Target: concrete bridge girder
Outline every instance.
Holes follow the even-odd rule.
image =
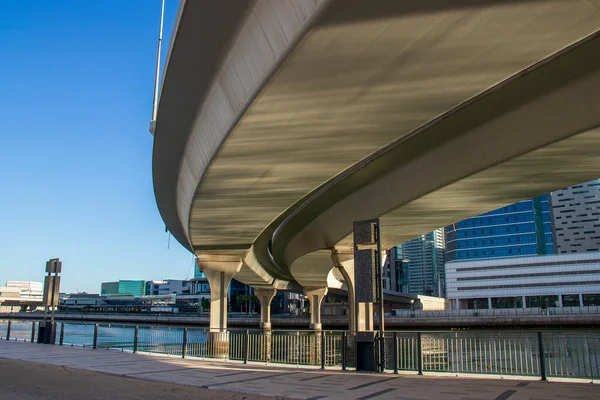
[[[295,213],[277,229],[284,241],[274,238],[273,243],[278,252],[275,258],[279,265],[293,265],[308,257],[314,257],[321,248],[352,245],[352,221],[380,216],[382,223],[382,237],[388,247],[408,240],[420,234],[519,200],[595,178],[600,175],[600,141],[596,127],[600,126],[600,47],[599,32],[554,55],[421,128],[408,138],[392,144],[363,162],[361,168],[352,168],[332,180],[325,190],[297,208]],[[286,232],[284,224],[292,226],[293,232]],[[432,148],[424,152],[423,146]]]
[[[345,199],[337,198],[316,213],[311,226],[297,226],[285,241],[272,243],[274,259],[270,261],[267,246],[279,224],[313,195],[313,190],[363,159],[377,165],[371,155],[382,156],[392,141],[415,142],[414,134],[433,127],[449,133],[442,118],[414,129],[515,72],[595,30],[600,20],[599,5],[585,1],[562,2],[462,2],[451,4],[437,0],[413,3],[382,0],[375,10],[359,1],[253,2],[225,6],[218,3],[182,2],[165,72],[154,143],[153,170],[156,195],[161,215],[179,242],[192,249],[243,245],[242,264],[234,273],[245,284],[300,292],[304,288],[338,285],[332,278],[329,249],[335,245],[351,245],[350,220],[382,215],[383,236],[391,246],[441,225],[535,194],[586,180],[587,174],[558,171],[560,178],[533,182],[544,159],[524,156],[538,153],[527,130],[542,108],[524,101],[498,115],[479,110],[487,119],[466,127],[458,120],[451,128],[461,128],[475,138],[470,145],[444,137],[428,157],[415,158],[402,174],[373,174]],[[566,127],[563,115],[580,122],[581,132],[562,145],[590,161],[597,146],[590,115],[598,113],[596,81],[582,84],[585,73],[547,97],[549,120],[535,128],[545,130],[547,148],[556,148]],[[471,179],[456,180],[429,167],[437,162],[453,164],[449,154],[462,154],[455,149],[465,150],[466,156],[454,158],[474,161],[471,169],[460,170]],[[207,274],[220,287],[229,279],[230,269],[213,265]],[[485,147],[485,128],[507,136],[504,144]],[[493,150],[510,147],[511,143],[525,143],[508,158],[494,155]],[[519,175],[507,167],[520,158],[529,175]],[[490,187],[501,182],[511,193],[501,198]],[[405,160],[418,152],[406,146],[394,159]],[[579,162],[579,171],[597,172],[597,164]],[[576,86],[587,90],[587,101],[573,95]],[[519,90],[513,100],[529,96],[529,90]],[[541,80],[552,87],[556,73]],[[475,162],[486,158],[488,164],[474,168]],[[475,187],[487,196],[471,196]],[[369,175],[368,166],[361,165],[363,175]],[[585,59],[574,64],[593,66]],[[425,188],[415,178],[432,184]],[[223,317],[213,324],[223,328]],[[572,144],[579,139],[587,148]],[[440,172],[451,171],[444,163]],[[506,175],[519,177],[507,182]]]

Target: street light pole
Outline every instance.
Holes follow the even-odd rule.
[[[380,372],[384,372],[385,368],[385,350],[384,327],[384,284],[383,269],[381,251],[380,223],[378,221],[375,228],[377,248],[377,262],[379,277],[379,328],[380,346],[379,350],[380,354],[379,361],[380,359]]]

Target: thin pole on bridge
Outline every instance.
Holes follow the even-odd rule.
[[[165,0],[162,0],[161,9],[157,50],[156,66],[155,71],[154,93],[153,102],[152,117],[150,127],[150,132],[154,134],[155,125],[157,117],[158,101],[159,94],[160,72],[160,66],[161,54],[162,42],[163,30],[164,16]]]

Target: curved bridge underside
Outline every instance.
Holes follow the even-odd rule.
[[[325,286],[332,267],[329,248],[350,246],[352,220],[381,216],[385,242],[391,246],[432,229],[528,197],[600,176],[600,103],[599,3],[591,1],[455,1],[428,0],[416,3],[380,0],[375,5],[356,0],[290,2],[267,0],[220,5],[215,2],[182,2],[175,36],[172,41],[160,99],[153,156],[153,171],[156,197],[163,219],[178,241],[197,254],[238,254],[245,260],[235,278],[252,285],[294,290]]]

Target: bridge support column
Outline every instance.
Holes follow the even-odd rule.
[[[305,294],[308,298],[310,303],[311,313],[310,330],[322,330],[321,315],[321,304],[328,291],[328,288],[318,288],[320,289],[305,290]]]
[[[271,303],[277,292],[277,290],[273,288],[255,288],[254,291],[255,295],[257,296],[261,307],[260,314],[260,325],[261,329],[266,330],[271,330],[271,322],[270,318],[271,308],[270,310]]]
[[[333,247],[331,256],[334,264],[334,267],[339,269],[344,279],[347,288],[348,298],[348,330],[352,332],[357,332],[357,304],[355,300],[354,264],[353,256],[354,256],[352,252],[341,252],[337,249]]]
[[[235,273],[239,271],[242,265],[242,261],[241,257],[224,255],[207,255],[203,254],[198,256],[198,261],[200,268],[205,274],[209,283],[211,295],[210,308],[210,331],[208,339],[208,355],[217,358],[227,358],[229,351],[229,335],[227,331],[227,309],[228,303],[227,298],[229,284]]]
[[[261,361],[268,362],[271,360],[271,323],[270,316],[271,312],[270,305],[277,292],[277,290],[273,288],[255,288],[254,292],[258,299],[261,307],[260,314],[260,326],[263,331],[263,341],[260,342]]]
[[[360,302],[362,303],[357,303],[357,331],[361,332],[368,331],[374,331],[374,318],[373,307],[374,303],[364,303]]]

